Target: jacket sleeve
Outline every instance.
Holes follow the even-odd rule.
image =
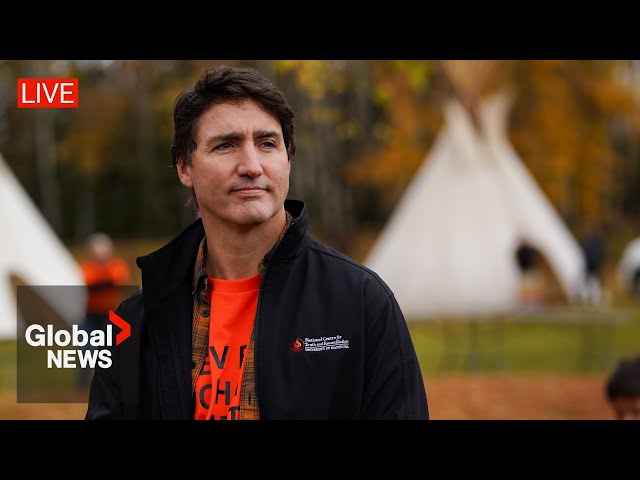
[[[85,420],[110,419],[123,419],[128,416],[126,407],[127,403],[125,396],[129,396],[131,379],[134,374],[136,367],[131,359],[134,358],[131,353],[137,348],[140,334],[136,329],[140,316],[144,314],[142,304],[142,298],[138,292],[121,303],[114,313],[126,319],[132,324],[131,336],[127,341],[119,346],[110,346],[112,365],[108,368],[103,368],[96,366],[89,393],[87,412],[85,416]],[[128,398],[128,403],[131,403],[131,398]],[[128,364],[128,368],[124,367]]]
[[[85,418],[86,420],[111,419],[122,419],[120,396],[121,389],[118,380],[118,376],[114,374],[115,360],[112,355],[113,364],[111,368],[105,369],[97,366],[91,384],[87,412]],[[116,354],[118,350],[112,349],[112,353]]]
[[[429,420],[429,413],[425,386],[415,349],[404,317],[395,298],[392,294],[366,327],[365,354],[365,379],[362,414],[364,419]]]

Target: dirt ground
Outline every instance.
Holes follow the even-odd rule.
[[[483,374],[440,376],[425,379],[431,418],[435,420],[505,420],[509,419],[524,420],[607,420],[613,418],[604,396],[605,375],[582,375],[512,374]],[[14,392],[2,392],[0,396],[0,419],[30,419],[35,420],[82,419],[86,411],[86,404],[16,404]]]
[[[483,374],[435,377],[425,379],[431,419],[503,420],[507,419],[526,420],[608,420],[614,418],[604,395],[605,374],[586,375],[514,374],[487,375]]]

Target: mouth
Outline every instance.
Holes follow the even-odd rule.
[[[254,196],[262,194],[265,190],[265,189],[254,187],[250,187],[248,188],[244,188],[232,190],[232,193],[235,193],[244,196]]]

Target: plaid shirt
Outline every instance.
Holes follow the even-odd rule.
[[[210,304],[207,298],[208,284],[208,275],[205,269],[206,255],[206,235],[200,243],[194,269],[192,294],[193,299],[192,336],[192,394],[195,395],[196,382],[205,362],[207,356],[210,318]],[[245,358],[245,365],[242,380],[240,404],[240,420],[259,420],[259,405],[256,393],[254,353],[255,341],[255,325],[251,333],[248,349]],[[272,249],[272,251],[277,247],[292,221],[292,215],[286,211],[286,224],[278,240]],[[259,273],[264,277],[266,266],[265,256],[258,267]]]

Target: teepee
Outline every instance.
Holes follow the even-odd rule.
[[[84,309],[86,294],[84,288],[63,289],[67,286],[84,286],[83,278],[77,263],[62,243],[20,184],[0,154],[0,223],[2,230],[0,237],[0,340],[16,338],[18,322],[17,293],[18,285],[26,285],[33,289],[38,297],[54,311],[60,318],[68,323],[80,323]]]
[[[508,139],[506,122],[511,98],[508,93],[498,93],[477,103],[477,126],[468,112],[458,100],[452,98],[444,108],[444,126],[363,263],[379,274],[394,292],[406,317],[419,320],[434,316],[482,316],[508,312],[518,308],[518,291],[521,273],[515,260],[515,252],[520,242],[524,240],[544,256],[556,277],[558,283],[570,301],[577,299],[583,283],[583,256],[580,246],[521,160]]]

